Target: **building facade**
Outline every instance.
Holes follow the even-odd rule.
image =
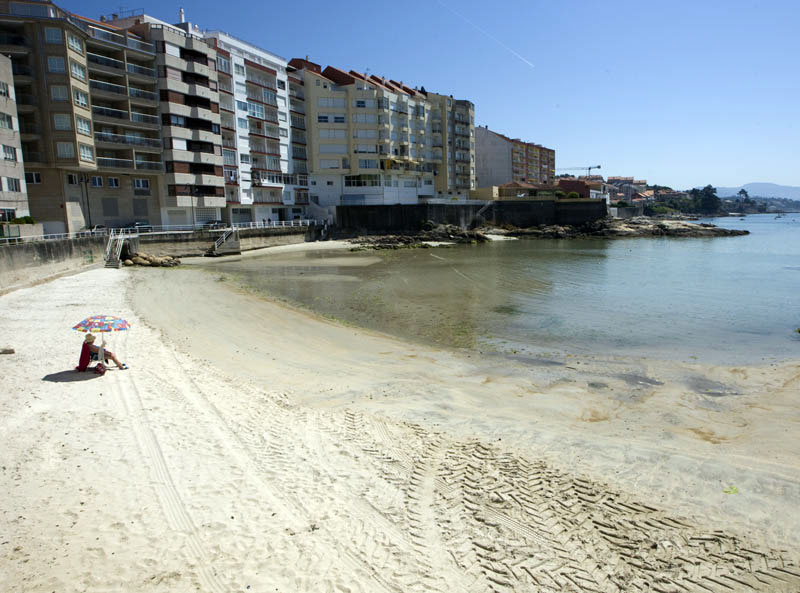
[[[2,160],[0,160],[0,222],[5,222],[29,215],[29,210],[26,187],[26,183],[21,146],[19,121],[17,113],[15,90],[12,71],[12,60],[8,57],[0,54],[0,144],[2,144]]]
[[[306,151],[309,175],[309,216],[332,219],[337,205],[417,203],[446,195],[467,195],[474,182],[474,154],[470,142],[473,138],[474,107],[467,101],[458,101],[420,89],[412,89],[401,82],[328,66],[324,69],[307,59],[294,58],[289,62],[290,76],[301,83],[305,99],[306,125]]]
[[[535,143],[524,142],[519,139],[513,139],[488,129],[488,127],[477,127],[476,131],[477,184],[481,187],[485,187],[513,182],[546,185],[555,183],[555,151]]]
[[[287,60],[270,52],[221,31],[205,32],[206,40],[216,49],[219,85],[226,205],[226,220],[239,223],[291,220],[305,216],[308,203],[308,180],[306,158],[305,104],[302,79],[287,75]]]

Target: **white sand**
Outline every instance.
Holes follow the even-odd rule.
[[[665,591],[800,591],[799,553],[800,365],[713,369],[647,361],[577,359],[564,366],[533,366],[498,358],[467,357],[335,324],[262,300],[189,269],[95,270],[0,297],[0,347],[14,347],[17,354],[0,356],[0,430],[2,513],[0,517],[0,591],[170,591]],[[68,328],[95,312],[128,318],[134,329],[109,337],[109,345],[132,369],[110,371],[103,377],[73,373],[82,336]],[[740,395],[708,396],[686,388],[686,378],[696,376],[733,386]]]

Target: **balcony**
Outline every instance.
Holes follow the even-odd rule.
[[[33,68],[27,65],[15,63],[12,63],[12,72],[16,79],[20,77],[29,77],[33,76]]]
[[[26,165],[30,163],[37,162],[45,162],[43,153],[36,151],[31,151],[23,150],[22,152],[24,161]]]
[[[141,99],[154,102],[158,100],[155,92],[140,89],[133,87],[129,87],[129,97],[137,99]]]
[[[136,170],[140,170],[163,171],[163,165],[160,161],[156,161],[136,160]]]
[[[86,52],[87,64],[90,71],[99,71],[108,72],[113,74],[122,75],[125,69],[125,65],[122,61],[97,54]]]
[[[30,42],[27,37],[17,34],[4,32],[0,34],[0,47],[3,53],[27,53],[30,49]]]
[[[101,93],[117,95],[127,95],[127,91],[125,86],[92,79],[89,80],[90,88]]]
[[[16,100],[18,111],[22,112],[25,111],[33,111],[38,104],[38,99],[35,95],[27,94],[16,94]]]
[[[86,30],[91,37],[97,40],[123,47],[127,47],[134,50],[151,54],[155,54],[155,48],[151,43],[144,42],[102,29],[90,25]]]
[[[129,135],[117,134],[101,132],[95,132],[94,136],[97,143],[112,143],[133,146],[154,148],[161,149],[161,140],[157,138],[146,138]]]
[[[128,73],[130,74],[142,76],[150,78],[155,78],[156,74],[155,70],[151,68],[146,67],[131,63],[128,63],[126,68]]]
[[[134,161],[129,159],[121,159],[102,157],[96,157],[97,166],[103,168],[126,169],[134,170]]]
[[[97,106],[93,106],[92,111],[93,115],[100,117],[127,120],[131,119],[128,111],[105,107]]]
[[[153,115],[144,114],[136,112],[130,112],[130,120],[133,122],[159,126],[160,124],[159,120],[157,116]]]

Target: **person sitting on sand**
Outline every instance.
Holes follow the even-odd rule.
[[[121,369],[127,369],[128,367],[125,363],[121,363],[114,354],[113,352],[104,349],[105,341],[99,346],[94,345],[95,337],[93,334],[87,334],[83,345],[79,363],[78,370],[86,370],[90,360],[98,360],[99,351],[103,349],[104,353],[103,357],[106,364],[110,359]]]

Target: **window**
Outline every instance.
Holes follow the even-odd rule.
[[[279,80],[277,82],[277,88],[285,91],[286,85],[285,81]]]
[[[103,187],[103,181],[102,177],[98,176],[92,176],[91,179],[91,186],[95,188],[99,188]]]
[[[113,177],[109,177],[108,180],[108,187],[111,188],[118,188],[120,187],[119,178]]]
[[[284,122],[288,121],[287,120],[287,113],[282,111],[278,111],[278,120]]]
[[[249,115],[260,119],[264,119],[265,115],[264,106],[256,103],[251,102],[247,102],[245,108]]]
[[[345,107],[345,98],[322,97],[318,97],[318,107],[341,108]]]
[[[377,145],[365,144],[357,144],[355,150],[356,153],[373,153],[371,154],[377,153]]]
[[[50,86],[51,98],[54,101],[68,101],[68,87],[58,85]]]
[[[279,135],[282,137],[288,137],[288,130],[287,130],[284,128],[279,128]]]
[[[378,159],[359,159],[359,168],[370,169],[378,169]]]
[[[348,153],[346,144],[319,144],[319,153],[338,154],[344,154]]]
[[[327,123],[329,122],[329,118],[328,114],[318,114],[318,123]]]
[[[25,180],[27,184],[41,184],[41,174],[38,172],[25,172]]]
[[[7,114],[0,113],[0,128],[9,129],[13,129],[13,125],[11,116]]]
[[[71,34],[68,34],[68,44],[70,48],[79,53],[83,54],[83,48],[81,40],[77,37]]]
[[[69,142],[57,142],[57,154],[59,158],[73,158],[75,155],[74,144]]]
[[[346,123],[346,116],[343,114],[334,114],[334,123]]]
[[[74,103],[78,106],[84,107],[88,107],[88,95],[84,92],[77,89],[73,89],[73,97]]]
[[[70,61],[70,69],[72,76],[82,81],[86,81],[86,72],[85,68],[81,65],[74,61]]]
[[[240,162],[244,164],[249,164],[250,162],[250,156],[245,154],[240,154]]]
[[[356,108],[376,108],[376,99],[358,99],[353,101]]]
[[[374,129],[355,129],[353,135],[354,138],[365,138],[372,139],[377,138],[377,131]]]
[[[6,177],[6,187],[7,191],[18,192],[20,191],[20,183],[19,179],[10,177]]]
[[[149,191],[150,187],[149,179],[143,178],[134,178],[134,188],[137,190],[145,190]]]
[[[67,181],[68,185],[78,185],[78,175],[74,174],[68,174],[67,177]]]
[[[346,136],[346,130],[342,129],[320,128],[319,131],[319,138],[335,138],[344,139]]]
[[[59,56],[48,56],[48,71],[52,73],[65,73],[65,62],[63,57]]]
[[[248,123],[246,118],[238,118],[237,121],[238,127],[242,129],[248,129]]]
[[[12,161],[17,162],[16,148],[12,146],[3,145],[3,157],[5,161]]]
[[[5,97],[10,97],[8,84],[5,82],[0,81],[0,96]]]
[[[245,75],[245,69],[243,65],[241,64],[236,64],[234,65],[235,73],[238,75]]]
[[[57,113],[53,115],[54,122],[54,126],[56,130],[72,130],[72,118],[70,114]]]
[[[355,123],[377,123],[377,114],[358,113],[353,115],[352,120]]]
[[[236,164],[236,152],[232,150],[223,149],[223,164],[235,166]]]
[[[46,43],[51,44],[60,44],[62,41],[62,33],[61,29],[57,28],[45,27],[45,35]]]
[[[336,169],[340,168],[340,161],[337,159],[320,159],[320,167],[323,169]]]
[[[82,134],[89,136],[91,136],[91,123],[88,119],[78,116],[76,116],[77,127],[77,131]]]
[[[229,59],[219,55],[217,57],[217,70],[230,74],[231,72],[231,63]]]

